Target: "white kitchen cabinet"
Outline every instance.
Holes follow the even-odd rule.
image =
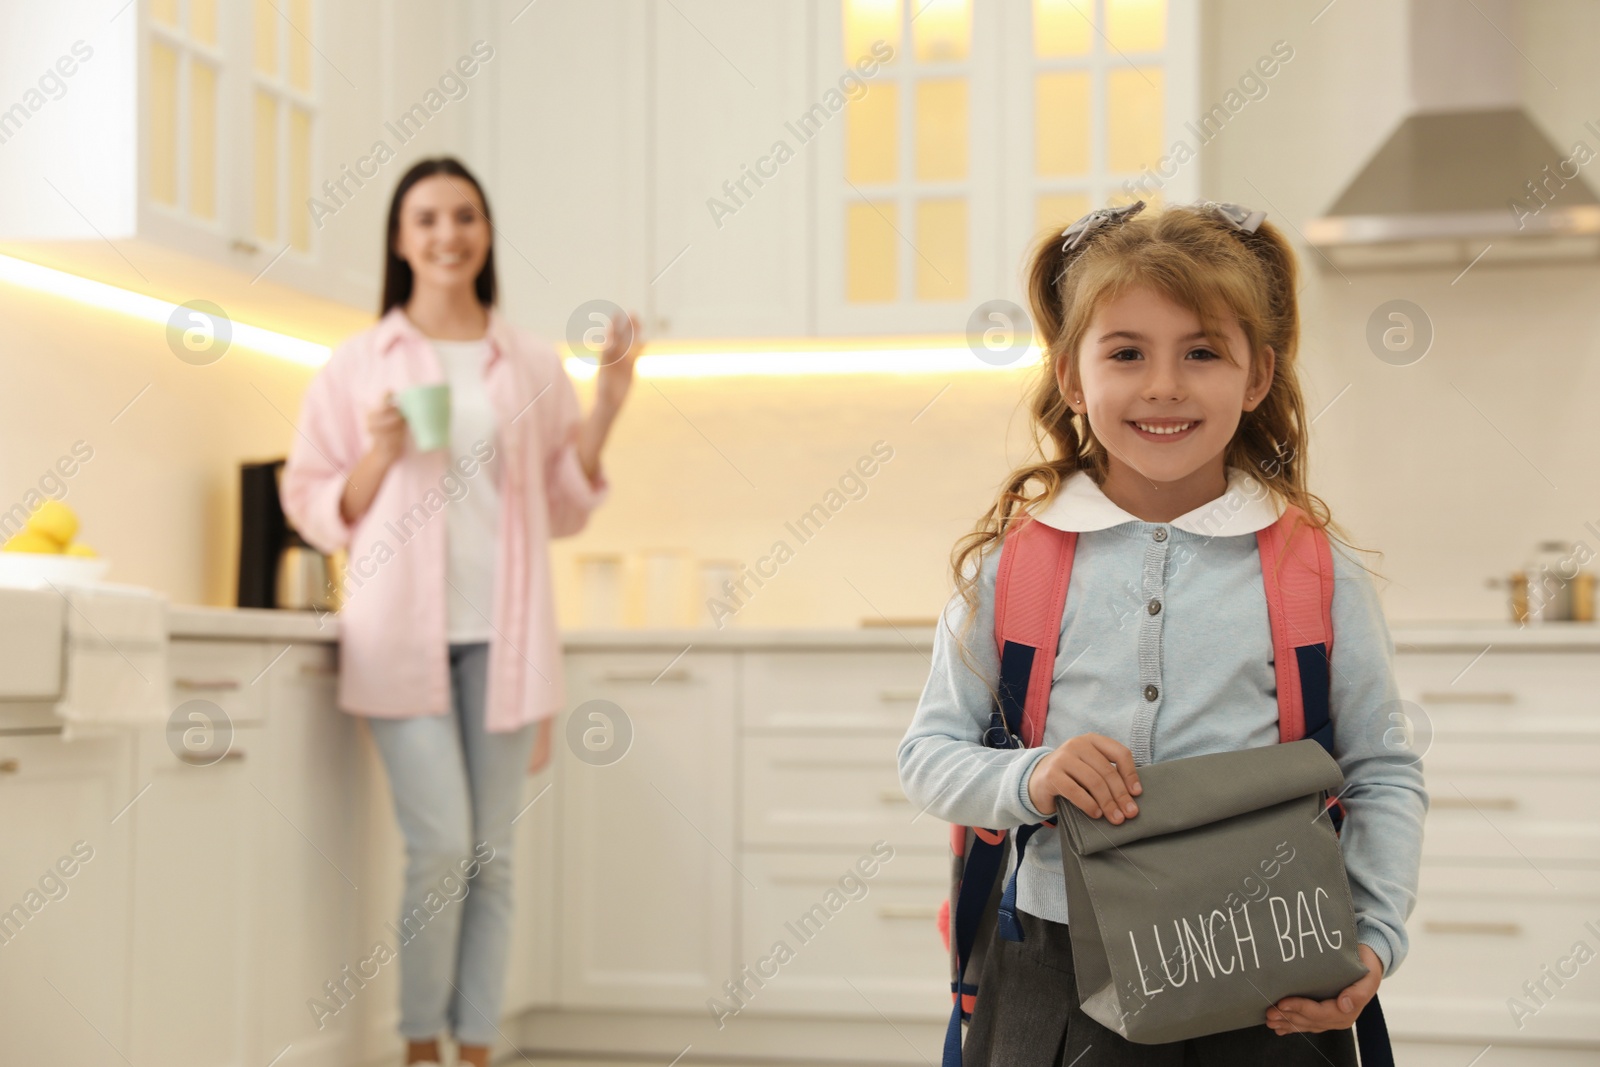
[[[649,8],[632,0],[587,0],[579,5],[500,0],[495,7],[494,109],[486,178],[496,220],[496,257],[505,308],[512,320],[554,341],[565,338],[572,315],[589,301],[604,300],[647,314],[652,271],[648,256],[649,142]]]
[[[640,312],[647,334],[655,339],[801,335],[810,332],[809,244],[810,164],[803,148],[783,166],[762,162],[778,140],[796,141],[783,125],[805,102],[810,4],[775,1],[693,0],[673,5],[640,5],[627,0],[593,0],[580,5],[527,5],[525,0],[501,0],[499,24],[511,27],[495,41],[505,59],[495,69],[498,89],[491,191],[498,189],[497,260],[512,316],[552,338],[565,338],[573,314],[590,301],[606,300]],[[570,107],[533,106],[571,94],[581,86]],[[747,193],[730,200],[723,183],[744,183]],[[758,189],[746,168],[773,172]],[[713,199],[733,206],[734,215],[712,211]]]
[[[824,847],[883,840],[902,852],[918,851],[943,856],[949,851],[948,824],[910,804],[899,784],[896,757],[900,734],[889,736],[791,737],[773,736],[747,737],[743,744],[742,843],[745,848]]]
[[[553,734],[551,762],[541,773],[525,778],[514,843],[515,892],[512,939],[501,1015],[509,1017],[531,1009],[553,1007],[557,1001],[556,974],[557,932],[560,907],[556,860],[558,853],[557,795],[556,770],[560,757],[554,748],[564,743],[561,737]]]
[[[183,743],[184,730],[205,728],[196,723],[178,731],[156,726],[139,732],[137,781],[149,790],[127,815],[136,837],[133,907],[132,1059],[136,1063],[183,1063],[201,1067],[224,1067],[253,1059],[252,1030],[259,961],[253,958],[253,906],[262,885],[251,816],[257,803],[249,775],[264,755],[260,725],[236,728],[222,754],[195,755]]]
[[[1407,925],[1411,949],[1401,969],[1385,980],[1383,995],[1391,1031],[1403,1040],[1464,1042],[1482,1038],[1472,1054],[1493,1043],[1502,1062],[1563,1063],[1552,1044],[1592,1058],[1600,1048],[1600,1001],[1582,966],[1569,959],[1577,942],[1600,949],[1600,934],[1592,928],[1600,911],[1600,854],[1591,813],[1599,797],[1594,769],[1600,756],[1600,656],[1591,649],[1515,647],[1487,630],[1482,640],[1423,641],[1397,630],[1396,674],[1403,704],[1394,716],[1396,727],[1408,726],[1419,749],[1430,798],[1418,903]],[[1544,993],[1530,993],[1523,983],[1544,984]]]
[[[855,850],[745,852],[740,862],[755,884],[742,911],[742,944],[747,962],[776,954],[775,943],[782,942],[794,955],[768,984],[753,993],[746,1012],[878,1018],[880,1013],[897,1017],[945,1018],[950,1010],[948,984],[935,980],[948,969],[948,956],[935,924],[939,903],[948,890],[950,862],[946,855],[893,849],[890,860],[880,862],[872,840],[862,839]]]
[[[568,714],[560,721],[562,904],[560,939],[560,1001],[562,1006],[700,1011],[734,973],[734,914],[740,887],[749,888],[735,865],[735,657],[729,653],[689,651],[674,662],[674,650],[654,652],[577,653],[567,658]],[[631,728],[631,743],[621,758],[602,766],[580,760],[565,740],[572,715],[582,715],[578,731]],[[610,722],[589,718],[591,700],[610,701],[620,712],[603,708]]]
[[[393,996],[393,971],[363,984],[360,973],[372,973],[371,942],[360,939],[361,892],[364,885],[362,812],[368,785],[360,769],[357,720],[335,708],[335,648],[325,644],[268,645],[270,664],[259,684],[266,686],[267,716],[259,770],[252,780],[250,819],[261,877],[251,904],[258,939],[255,1058],[264,1063],[284,1052],[280,1065],[337,1067],[348,1062],[358,1015],[349,1009],[367,999]],[[307,1001],[315,996],[339,1011],[319,1019]],[[329,998],[329,981],[346,990],[340,998]]]
[[[650,286],[653,333],[660,337],[801,336],[811,331],[809,264],[811,181],[810,150],[788,127],[807,108],[809,4],[780,0],[685,0],[648,7],[653,40],[652,138]]]
[[[1419,1031],[1442,1038],[1480,1037],[1497,1045],[1589,1043],[1592,1047],[1600,1036],[1600,984],[1591,980],[1591,965],[1571,959],[1576,942],[1600,948],[1600,937],[1585,924],[1600,925],[1600,870],[1552,866],[1428,863],[1424,864],[1417,908],[1407,924],[1412,948],[1403,966],[1383,983],[1382,995],[1391,1028],[1411,1036]],[[1528,993],[1524,983],[1543,983],[1544,993]]]
[[[260,968],[254,906],[261,880],[252,778],[264,761],[265,686],[258,683],[268,663],[266,646],[254,641],[174,640],[169,645],[169,705],[177,715],[168,723],[143,728],[137,732],[136,789],[145,791],[127,816],[134,839],[131,1009],[133,1062],[182,1062],[208,1067],[237,1064],[254,1056],[254,1013]]]
[[[840,736],[866,733],[899,738],[909,724],[929,675],[929,655],[911,649],[862,651],[798,649],[779,651],[749,650],[743,655],[740,679],[741,720],[745,729],[754,734]]]
[[[460,9],[406,9],[374,0],[98,0],[72,5],[7,5],[0,34],[7,70],[52,69],[65,89],[5,129],[7,165],[0,178],[0,240],[52,243],[53,261],[72,267],[72,242],[82,242],[84,270],[92,273],[107,240],[128,270],[119,284],[148,284],[152,266],[203,289],[209,264],[366,309],[377,301],[383,263],[380,241],[388,194],[405,160],[425,148],[451,147],[464,122],[462,99],[483,82],[466,36],[468,15]],[[447,98],[438,84],[448,74],[467,92]],[[463,78],[452,66],[463,55],[476,73]]]
[[[233,735],[222,757],[188,755],[180,731],[151,728],[140,733],[138,779],[151,787],[133,810],[135,829],[133,1044],[143,1061],[205,1065],[268,1062],[334,1067],[347,1062],[355,1033],[354,1013],[327,994],[323,983],[349,981],[340,971],[363,959],[356,922],[362,778],[354,742],[354,724],[333,707],[334,651],[329,645],[219,640],[174,640],[169,647],[174,708],[200,700],[219,710]],[[319,1020],[308,1003],[314,997],[339,1010]]]
[[[99,1067],[124,1064],[129,1051],[128,983],[131,921],[129,869],[133,818],[126,806],[135,799],[130,741],[123,735],[63,742],[54,726],[0,731],[0,965],[0,1026],[7,1062],[65,1064]]]

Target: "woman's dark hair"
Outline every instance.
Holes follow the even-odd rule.
[[[414,278],[411,266],[395,251],[400,230],[401,208],[406,194],[417,182],[435,175],[443,175],[470,183],[482,200],[485,219],[492,226],[492,215],[487,197],[481,185],[466,167],[453,157],[436,157],[422,160],[413,165],[400,179],[392,198],[388,216],[383,292],[380,316],[408,302],[412,293]],[[497,284],[492,240],[483,266],[475,280],[475,291],[480,304],[487,308],[494,306],[497,296]]]

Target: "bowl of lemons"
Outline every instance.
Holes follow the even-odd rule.
[[[32,512],[23,528],[0,545],[0,587],[21,588],[89,584],[100,581],[109,569],[109,561],[99,557],[93,548],[76,539],[79,528],[79,520],[73,509],[61,501],[45,500]]]

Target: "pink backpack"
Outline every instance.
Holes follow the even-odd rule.
[[[1058,642],[1078,535],[1050,527],[1023,513],[1005,534],[997,578],[994,628],[1000,659],[998,695],[983,742],[993,748],[1038,747],[1044,735]],[[1314,739],[1333,755],[1333,734],[1329,708],[1334,570],[1330,543],[1324,531],[1310,524],[1302,510],[1290,505],[1275,523],[1257,532],[1273,645],[1279,707],[1279,742]],[[1016,875],[1002,880],[1014,841],[1019,867],[1029,839],[1042,826],[1055,826],[1053,820],[1009,831],[951,826],[952,876],[950,897],[941,907],[939,925],[951,957],[953,1007],[945,1042],[943,1067],[961,1067],[962,1026],[974,1009],[988,942],[996,935],[1016,942],[1024,939],[1015,915]],[[1392,1067],[1393,1058],[1381,1009],[1375,996],[1360,1015],[1356,1031],[1363,1067]],[[1335,799],[1331,814],[1337,827],[1342,822],[1343,806]]]

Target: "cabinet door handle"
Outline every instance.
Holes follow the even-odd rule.
[[[901,689],[895,688],[879,690],[879,700],[886,703],[915,702],[920,699],[921,690],[908,688]]]
[[[1489,704],[1502,705],[1515,703],[1515,694],[1508,691],[1427,691],[1420,694],[1419,698],[1423,703]]]
[[[241,687],[241,682],[237,679],[228,679],[224,678],[210,679],[174,678],[172,685],[177,689],[193,691],[238,691]]]
[[[1507,811],[1515,810],[1520,806],[1517,798],[1509,796],[1501,796],[1472,798],[1466,797],[1439,796],[1431,799],[1432,807],[1444,809],[1485,809]]]
[[[1424,930],[1429,933],[1446,934],[1508,936],[1521,935],[1522,929],[1521,924],[1513,922],[1428,920],[1423,923]]]
[[[643,682],[650,684],[660,681],[683,682],[691,680],[692,676],[688,668],[674,667],[662,671],[617,669],[609,669],[602,673],[602,680],[614,682]]]
[[[193,754],[185,753],[178,756],[179,761],[192,766],[209,766],[219,762],[241,762],[247,757],[243,749],[230,748],[219,757],[215,759]]]
[[[879,792],[879,798],[882,803],[889,804],[909,804],[910,802],[901,789],[885,788]]]
[[[0,759],[0,773],[9,774],[19,773],[20,769],[19,759],[13,758]]]
[[[338,672],[336,667],[322,664],[304,663],[300,667],[300,675],[308,677],[336,677]]]
[[[936,920],[939,908],[933,906],[921,905],[907,905],[885,904],[878,907],[877,911],[879,918],[895,920],[901,919],[924,920]]]

